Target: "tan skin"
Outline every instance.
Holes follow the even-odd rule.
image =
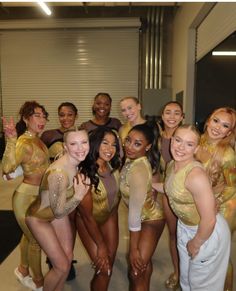
[[[78,114],[77,116],[75,112],[70,106],[62,106],[59,111],[58,114],[59,121],[61,125],[60,130],[63,132],[73,127],[77,118],[78,118]]]
[[[130,290],[135,291],[144,291],[149,290],[151,276],[153,268],[151,259],[156,248],[158,242],[163,230],[165,222],[163,218],[163,220],[147,221],[142,222],[140,231],[130,231],[130,242],[129,255],[128,253],[130,267],[129,274],[131,283]],[[147,141],[144,135],[140,132],[132,130],[129,134],[126,140],[125,147],[126,156],[133,160],[145,156],[147,151],[150,149],[151,145]]]
[[[170,242],[170,249],[172,261],[174,268],[174,275],[178,281],[179,273],[179,261],[177,247],[176,233],[177,225],[177,218],[174,214],[169,205],[166,195],[163,195],[163,207],[169,232]],[[170,139],[172,136],[174,132],[179,125],[183,119],[183,113],[181,109],[178,105],[179,104],[171,103],[164,108],[162,115],[162,119],[164,124],[164,128],[163,135],[165,138]]]
[[[52,221],[48,221],[32,216],[26,217],[26,222],[29,227],[42,248],[50,260],[52,267],[45,276],[43,288],[44,291],[62,291],[70,268],[73,255],[73,236],[68,215],[60,216],[60,219],[54,219]],[[60,186],[60,190],[63,194],[64,204],[68,201],[66,198],[66,189],[72,186],[74,187],[74,194],[72,198],[78,200],[78,204],[82,200],[88,191],[89,187],[89,179],[81,176],[77,173],[77,166],[85,157],[89,149],[87,133],[82,131],[68,133],[65,143],[65,149],[66,153],[59,159],[49,166],[52,169],[61,169],[67,173],[67,179],[66,186],[63,182]],[[46,193],[41,193],[41,200],[44,207],[50,206],[50,191]],[[50,173],[48,177],[49,189],[50,189]],[[56,228],[53,222],[54,220],[57,220]]]
[[[31,134],[36,136],[37,135],[42,132],[47,121],[45,116],[41,108],[37,107],[34,110],[35,113],[31,116],[24,118],[24,122],[25,121],[27,125],[27,129]],[[5,117],[2,117],[4,132],[6,137],[9,138],[16,138],[17,134],[14,119],[11,117],[8,122]],[[32,185],[39,186],[43,175],[43,173],[38,172],[27,176],[27,175],[24,174],[23,181],[24,183]],[[24,277],[29,275],[29,269],[19,264],[18,269],[19,271]],[[31,159],[32,153],[33,155],[32,151],[28,150],[28,154],[26,155],[25,156],[22,162],[23,164],[28,162]],[[42,286],[43,282],[43,278],[33,278],[33,280],[37,287],[38,287]]]
[[[98,224],[94,218],[92,213],[93,203],[92,194],[90,191],[88,194],[78,207],[79,215],[76,216],[76,225],[79,236],[89,255],[92,262],[92,267],[96,270],[90,284],[91,290],[96,291],[98,290],[103,291],[108,290],[108,286],[110,281],[111,275],[119,240],[118,217],[118,206],[111,212],[107,220],[103,224]],[[115,140],[114,136],[108,133],[104,135],[104,139],[100,146],[99,155],[97,162],[99,166],[98,172],[102,175],[104,173],[110,171],[109,162],[114,156],[116,149],[114,144]],[[104,154],[109,152],[110,156]]]

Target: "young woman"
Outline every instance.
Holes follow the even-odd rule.
[[[76,107],[73,103],[69,102],[64,102],[59,105],[58,110],[58,116],[60,124],[60,128],[45,131],[41,136],[41,140],[45,143],[49,150],[50,160],[52,162],[61,155],[63,154],[64,147],[63,146],[63,138],[64,132],[70,129],[75,127],[75,123],[78,117],[78,111]],[[74,259],[72,262],[70,271],[68,275],[67,281],[73,280],[76,276],[76,271],[73,264],[77,262]],[[71,219],[71,224],[73,229],[74,237],[76,234],[74,219],[74,215],[73,211],[70,215]],[[48,257],[46,261],[50,268],[52,267]],[[56,218],[53,222],[55,229],[57,226],[57,222]],[[60,228],[60,221],[59,223],[59,230]]]
[[[163,130],[161,136],[159,140],[159,144],[161,156],[160,163],[160,169],[162,180],[164,179],[166,165],[171,161],[172,157],[170,151],[170,144],[171,138],[174,132],[183,120],[184,116],[183,110],[181,104],[176,101],[171,101],[164,105],[162,112],[162,116]],[[178,288],[179,284],[179,260],[178,256],[176,238],[177,218],[170,208],[166,195],[163,195],[163,207],[166,220],[169,232],[169,238],[170,250],[172,261],[174,268],[174,272],[170,274],[169,278],[165,282],[166,287],[174,290]]]
[[[124,144],[126,136],[127,136],[131,128],[136,125],[145,123],[146,121],[141,115],[141,106],[138,99],[135,97],[123,97],[120,102],[121,112],[126,121],[126,123],[120,128],[119,133],[122,143],[123,144]]]
[[[200,144],[197,154],[197,159],[202,162],[210,178],[219,211],[227,221],[229,225],[232,235],[236,228],[236,156],[232,147],[234,143],[235,139],[236,117],[236,113],[234,109],[226,107],[223,107],[215,110],[209,117],[205,125],[205,131],[201,137]],[[233,290],[233,265],[231,260],[230,262],[227,274],[224,290]]]
[[[58,110],[58,116],[60,124],[60,128],[45,131],[41,136],[41,140],[45,143],[49,150],[49,153],[51,161],[54,161],[55,157],[59,154],[63,152],[63,135],[66,130],[73,128],[78,117],[78,111],[76,107],[73,103],[69,102],[64,102],[59,105]]]
[[[120,188],[123,199],[128,208],[128,221],[130,234],[129,253],[129,268],[130,290],[149,290],[152,271],[152,257],[164,227],[164,222],[162,209],[158,208],[152,193],[152,176],[159,166],[159,154],[157,150],[157,136],[154,135],[153,128],[145,124],[140,124],[133,127],[126,138],[125,145],[126,160],[121,172],[120,183]]]
[[[89,143],[86,131],[79,131],[72,129],[65,133],[64,140],[65,154],[60,158],[50,165],[43,177],[40,188],[40,196],[32,203],[27,212],[26,219],[26,223],[36,239],[50,260],[52,267],[45,276],[43,288],[44,291],[58,291],[62,290],[70,268],[73,254],[73,237],[68,214],[76,208],[87,192],[89,188],[89,172],[84,175],[78,174],[78,166],[85,158],[89,150]],[[54,228],[53,222],[56,218],[58,222],[56,228]]]
[[[195,160],[194,155],[198,148],[200,136],[195,127],[188,125],[181,125],[175,132],[172,138],[171,145],[171,151],[173,159],[167,166],[165,185],[165,191],[168,196],[171,207],[178,218],[177,233],[177,241],[180,263],[180,284],[183,291],[194,290],[211,290],[222,291],[227,268],[230,250],[230,232],[227,223],[221,214],[216,214],[216,208],[215,201],[211,185],[208,177],[201,163]],[[160,188],[156,187],[157,190],[163,190],[163,184]]]
[[[13,172],[21,164],[23,171],[23,182],[18,186],[13,195],[12,204],[17,221],[23,231],[23,235],[20,243],[21,259],[19,266],[15,270],[15,274],[18,280],[25,286],[34,290],[36,290],[43,285],[43,276],[41,268],[41,250],[25,223],[25,217],[27,209],[31,203],[35,200],[38,195],[39,187],[42,177],[49,164],[49,159],[48,150],[38,136],[43,130],[47,121],[48,114],[45,110],[43,106],[34,101],[27,101],[22,106],[20,110],[20,120],[15,127],[15,125],[12,117],[9,122],[3,117],[3,124],[6,140],[6,146],[2,162],[3,173],[6,174]],[[30,277],[29,268],[32,272],[32,278]]]
[[[90,192],[78,206],[78,213],[76,219],[77,228],[79,236],[87,251],[92,261],[95,272],[90,285],[92,291],[98,290],[103,291],[108,290],[108,287],[112,272],[112,270],[118,245],[119,234],[118,225],[118,207],[120,199],[119,190],[119,169],[120,165],[119,148],[119,141],[116,133],[111,129],[103,127],[95,130],[89,135],[90,147],[90,151],[88,157],[85,162],[90,161],[94,166],[93,172],[96,173],[97,181],[96,185],[92,187]]]
[[[108,93],[99,93],[94,97],[94,102],[92,108],[92,112],[94,116],[94,118],[88,121],[81,124],[80,128],[85,130],[89,133],[95,129],[99,127],[104,126],[114,129],[118,132],[119,129],[121,125],[121,123],[119,119],[109,117],[111,109],[112,101],[112,99]]]

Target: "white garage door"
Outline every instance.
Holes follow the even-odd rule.
[[[87,20],[88,27],[79,28],[29,29],[7,29],[1,31],[1,72],[2,104],[3,114],[7,117],[12,116],[16,118],[20,107],[25,100],[35,100],[44,105],[49,113],[50,121],[47,128],[53,128],[58,127],[57,108],[60,103],[66,101],[73,102],[79,109],[79,123],[91,118],[91,107],[94,96],[99,92],[108,92],[113,99],[112,112],[113,117],[120,117],[119,102],[120,98],[128,95],[137,96],[138,92],[139,29],[137,20],[136,25],[114,26],[98,27],[92,27]]]

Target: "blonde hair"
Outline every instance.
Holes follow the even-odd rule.
[[[86,130],[82,129],[79,129],[78,127],[75,127],[71,128],[65,131],[63,137],[63,142],[66,143],[68,135],[73,132],[85,131],[87,134]]]
[[[188,129],[190,130],[196,135],[197,139],[197,144],[199,144],[201,135],[200,134],[199,130],[193,125],[189,124],[185,124],[178,126],[175,131],[173,135],[175,135],[176,132],[180,129]]]
[[[126,100],[133,100],[136,104],[140,104],[139,100],[138,99],[138,98],[131,96],[126,96],[128,97],[123,97],[120,101],[120,103]]]
[[[206,170],[209,176],[213,186],[216,185],[218,179],[221,173],[222,158],[224,155],[225,150],[230,147],[233,147],[235,142],[236,124],[236,112],[233,108],[227,107],[222,107],[213,111],[211,115],[208,118],[205,124],[204,128],[204,132],[201,137],[201,139],[200,146],[203,147],[208,141],[208,134],[206,130],[209,122],[214,116],[216,114],[220,112],[223,112],[228,114],[231,115],[232,119],[232,124],[230,129],[231,131],[229,135],[223,138],[216,144],[216,148],[211,158],[211,160]],[[200,161],[200,157],[198,154],[197,157]]]

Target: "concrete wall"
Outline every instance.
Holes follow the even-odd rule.
[[[193,111],[194,103],[194,78],[195,44],[195,31],[194,27],[204,5],[204,2],[199,2],[195,3],[183,3],[182,5],[176,12],[173,25],[173,44],[172,67],[172,96],[175,101],[176,97],[176,94],[183,91],[183,103],[184,109],[186,116],[186,122],[192,122],[194,118],[194,109]]]

